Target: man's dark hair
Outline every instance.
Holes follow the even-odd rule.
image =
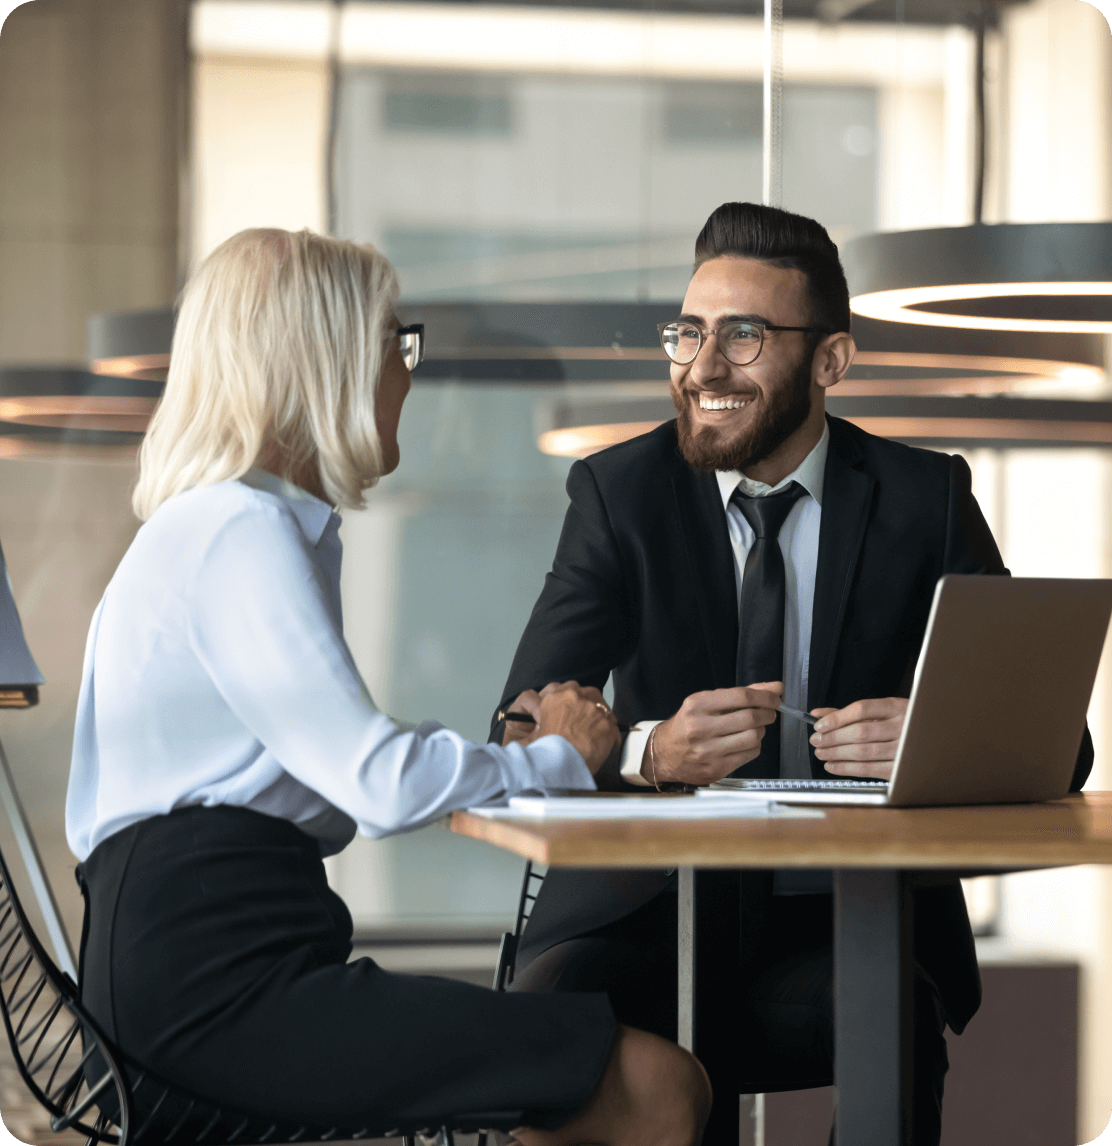
[[[778,267],[799,269],[806,276],[812,308],[812,323],[833,332],[850,330],[849,292],[837,248],[822,225],[813,219],[776,208],[747,202],[724,203],[711,214],[696,240],[695,269],[711,259],[723,256],[745,257]]]

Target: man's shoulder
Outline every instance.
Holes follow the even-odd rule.
[[[851,465],[858,466],[882,483],[889,482],[907,483],[914,486],[920,483],[931,485],[938,483],[948,484],[952,465],[951,455],[938,451],[918,447],[873,434],[844,419],[828,416],[831,450]]]
[[[605,488],[617,482],[628,488],[631,482],[659,477],[688,467],[679,451],[675,420],[670,420],[648,432],[597,452],[583,460],[582,465],[591,471],[600,488]]]

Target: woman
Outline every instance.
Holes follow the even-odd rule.
[[[93,617],[86,653],[67,806],[67,831],[88,899],[81,993],[92,1014],[123,1049],[156,1072],[215,1101],[288,1119],[374,1129],[437,1123],[468,1111],[522,1110],[525,1125],[515,1134],[527,1146],[595,1143],[679,1146],[698,1141],[709,1098],[705,1076],[693,1058],[664,1040],[616,1025],[605,997],[499,995],[453,981],[388,974],[366,958],[350,964],[351,917],[325,881],[322,857],[340,851],[358,830],[372,838],[418,826],[451,810],[530,788],[588,787],[617,736],[612,715],[596,690],[563,683],[518,698],[537,723],[534,736],[505,747],[472,744],[434,722],[405,727],[376,710],[341,635],[337,507],[359,508],[364,490],[398,465],[397,422],[420,351],[418,331],[398,335],[394,270],[374,249],[309,234],[256,229],[231,238],[204,262],[182,295],[167,390],[142,447],[134,507],[144,521]]]

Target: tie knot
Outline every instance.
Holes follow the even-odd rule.
[[[760,497],[751,497],[743,493],[740,489],[736,490],[731,499],[737,506],[753,530],[757,538],[776,538],[795,502],[807,492],[799,483],[793,481],[785,490]]]

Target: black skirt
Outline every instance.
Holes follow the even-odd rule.
[[[349,963],[353,923],[344,902],[329,889],[317,843],[289,823],[236,807],[192,807],[139,822],[101,842],[79,870],[88,903],[81,955],[82,998],[94,1018],[125,1052],[153,1071],[211,1101],[292,1121],[385,1129],[400,1125],[439,1125],[459,1113],[521,1110],[523,1122],[546,1129],[561,1125],[584,1105],[602,1077],[617,1026],[606,996],[501,994],[446,979],[386,972],[366,957]]]

